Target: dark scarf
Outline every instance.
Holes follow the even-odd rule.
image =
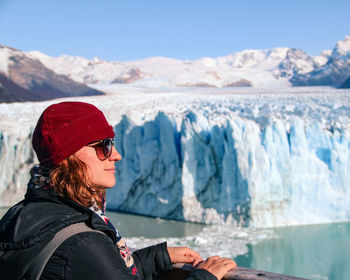
[[[131,252],[123,239],[108,217],[105,216],[106,202],[104,197],[102,197],[103,205],[103,209],[98,208],[96,203],[89,209],[96,213],[108,226],[111,229],[115,232],[117,238],[117,242],[116,244],[119,250],[119,252],[127,267],[131,270],[132,274],[137,275],[138,273],[137,269],[132,256]],[[31,178],[28,183],[28,188],[45,189],[49,188],[50,182],[50,178],[49,176],[51,169],[45,166],[35,165],[30,171]]]

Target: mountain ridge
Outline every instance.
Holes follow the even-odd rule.
[[[308,73],[302,75],[296,76],[291,79],[292,84],[296,86],[325,86],[342,87],[346,80],[350,75],[350,36],[346,36],[343,40],[338,41],[327,61],[326,64],[317,67],[312,71]]]
[[[240,81],[247,81],[246,85],[257,87],[262,86],[293,86],[326,85],[338,87],[350,76],[350,47],[349,49],[350,36],[346,36],[343,40],[338,41],[333,50],[326,50],[316,56],[312,57],[302,50],[288,47],[281,47],[259,50],[249,49],[216,58],[204,57],[194,60],[182,60],[165,57],[150,57],[144,59],[124,62],[108,61],[97,58],[89,59],[64,55],[57,57],[51,57],[36,51],[28,52],[27,54],[38,59],[47,67],[55,71],[59,74],[66,75],[77,82],[94,84],[125,83],[131,83],[139,86],[154,87],[171,87],[194,86],[223,87],[240,85]],[[133,72],[130,77],[130,73],[124,77],[128,70]]]

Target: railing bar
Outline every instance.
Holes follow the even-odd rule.
[[[305,280],[307,279],[303,278],[292,276],[275,273],[257,270],[251,269],[252,268],[240,267],[236,267],[236,268],[230,271],[225,275],[223,279],[226,280],[269,280],[267,279],[274,280]],[[182,270],[188,271],[192,271],[194,268],[189,264],[178,263],[173,265],[175,269],[176,268]]]

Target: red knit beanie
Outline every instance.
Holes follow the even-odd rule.
[[[45,109],[37,123],[33,134],[32,143],[34,149],[40,162],[42,163],[57,164],[77,151],[84,146],[91,142],[114,137],[114,132],[112,126],[110,126],[102,112],[93,105],[81,102],[61,102],[63,103],[54,104]]]

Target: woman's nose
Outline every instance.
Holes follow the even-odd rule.
[[[122,157],[119,152],[118,152],[114,146],[112,148],[112,153],[110,157],[109,156],[109,160],[115,161],[119,161],[123,158]]]

